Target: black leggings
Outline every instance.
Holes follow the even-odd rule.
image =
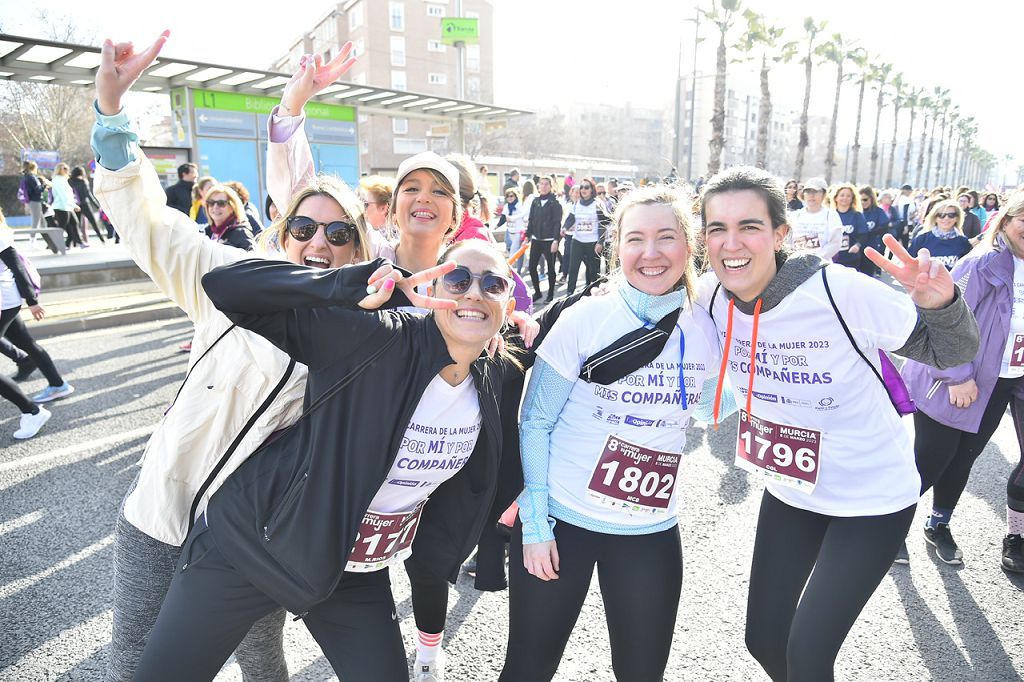
[[[58,227],[64,229],[66,235],[65,246],[80,245],[82,242],[78,229],[78,221],[73,211],[67,211],[54,209],[56,223]]]
[[[101,242],[105,242],[105,237],[98,224],[97,220],[92,211],[92,209],[87,202],[82,204],[80,220],[81,224],[81,233],[84,241],[88,241],[86,221],[91,224],[92,228]]]
[[[51,379],[51,385],[61,386],[63,382],[56,370],[48,353],[44,350],[33,340],[19,316],[20,306],[3,310],[0,314],[0,336],[4,336],[16,346],[25,351],[37,364],[49,381],[53,375],[59,380],[55,385]],[[12,403],[19,409],[22,414],[37,414],[39,407],[27,397],[16,383],[5,374],[0,374],[0,396]]]
[[[547,264],[548,294],[549,298],[553,298],[556,285],[555,260],[556,254],[551,252],[551,245],[553,242],[549,240],[535,240],[531,240],[529,266],[530,275],[535,294],[540,294],[538,268],[541,258],[545,259]]]
[[[255,622],[281,607],[238,573],[223,556],[205,522],[201,521],[193,529],[185,543],[177,570],[137,667],[134,679],[148,682],[212,680]],[[334,593],[326,600],[312,607],[302,620],[341,680],[373,680],[383,682],[408,682],[408,669],[388,573],[387,569],[369,573],[345,573]]]
[[[920,411],[914,413],[915,431],[915,453],[917,465],[922,481],[922,493],[934,486],[933,507],[951,510],[955,508],[967,484],[972,467],[998,427],[1008,405],[1012,401],[1014,388],[1020,380],[999,378],[983,414],[977,433],[967,432],[942,424]],[[1019,406],[1013,404],[1010,409],[1023,452],[1024,443],[1021,439],[1021,414]],[[1024,495],[1024,491],[1017,492]]]
[[[573,239],[567,283],[567,295],[572,295],[575,289],[581,264],[585,265],[586,285],[590,284],[597,280],[600,275],[600,257],[594,249],[599,243],[580,242]]]
[[[418,630],[428,634],[436,634],[444,632],[446,623],[448,598],[448,581],[431,575],[420,568],[412,557],[405,562],[405,567],[410,583],[412,602],[415,622]]]
[[[747,610],[746,643],[748,650],[775,682],[813,681],[818,682],[832,680],[835,659],[848,633],[865,605],[889,569],[914,517],[916,504],[894,513],[878,516],[832,517],[791,507],[765,491],[761,503],[752,562]]]
[[[528,573],[524,568],[521,524],[517,522],[510,548],[509,640],[500,682],[537,682],[553,678],[590,587],[593,572],[596,564],[609,633],[613,671],[617,679],[641,682],[662,681],[672,642],[681,589],[683,568],[679,527],[652,534],[627,536],[595,533],[558,520],[554,529],[560,561],[559,579],[545,582]]]

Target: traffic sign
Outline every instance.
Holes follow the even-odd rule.
[[[449,45],[454,45],[459,42],[475,44],[479,42],[479,28],[478,19],[474,18],[457,18],[447,17],[441,19],[442,42]]]

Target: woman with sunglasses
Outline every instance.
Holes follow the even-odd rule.
[[[948,270],[952,270],[957,261],[971,251],[973,246],[968,238],[961,231],[963,212],[956,200],[944,199],[935,203],[927,214],[922,231],[913,239],[908,250],[912,256],[916,256],[921,249],[927,249],[932,259],[941,262]]]
[[[571,249],[567,244],[566,252],[569,260],[567,287],[567,295],[571,296],[575,290],[580,266],[585,265],[586,284],[589,285],[596,281],[600,275],[601,254],[606,231],[612,219],[605,211],[603,203],[598,201],[593,177],[584,177],[578,186],[579,199],[567,207],[567,213],[562,229],[572,243]]]
[[[645,682],[662,679],[673,637],[683,571],[677,513],[687,424],[699,399],[712,396],[720,353],[712,320],[692,304],[694,236],[690,225],[688,200],[675,190],[655,185],[631,192],[617,208],[613,259],[622,265],[607,295],[583,299],[562,314],[538,349],[521,416],[522,462],[526,487],[519,499],[521,522],[515,526],[510,554],[509,638],[501,682],[534,682],[553,679],[597,568],[606,615],[616,679]]]
[[[254,244],[254,238],[246,218],[244,205],[236,191],[224,183],[211,186],[207,191],[204,200],[204,204],[209,221],[205,229],[206,236],[218,243],[225,244],[246,251],[252,251]]]
[[[207,294],[235,324],[259,334],[309,368],[303,417],[239,468],[218,491],[186,541],[179,566],[139,666],[138,680],[211,680],[253,622],[283,606],[303,620],[341,680],[408,681],[406,657],[390,585],[389,568],[412,555],[421,570],[441,577],[455,576],[479,535],[496,488],[501,431],[497,400],[507,372],[521,372],[510,357],[487,358],[482,353],[514,307],[509,266],[492,246],[472,239],[454,244],[440,259],[441,265],[407,278],[382,259],[323,273],[265,260],[244,260],[217,269],[202,278]],[[394,295],[397,287],[410,305],[436,309],[426,315],[374,310]],[[435,279],[435,300],[417,294],[416,285]]]
[[[215,308],[202,289],[200,278],[215,267],[248,257],[244,251],[204,238],[191,218],[166,205],[156,170],[133,143],[137,139],[121,106],[122,95],[153,61],[166,40],[166,33],[145,51],[137,54],[130,43],[103,45],[96,85],[97,120],[92,141],[97,160],[94,190],[107,214],[116,220],[131,257],[195,323],[195,358],[175,400],[150,438],[137,480],[129,490],[119,514],[115,530],[113,629],[106,680],[131,680],[173,574],[184,541],[212,494],[271,434],[294,423],[300,414],[307,369],[262,337],[235,325]],[[287,260],[297,269],[337,267],[369,258],[367,235],[356,197],[339,182],[314,178],[312,184],[287,202],[285,213],[268,233],[274,232]],[[285,613],[281,609],[257,623],[235,653],[245,680],[288,680],[281,639]]]
[[[759,510],[750,574],[745,641],[750,652],[773,680],[833,680],[835,660],[851,627],[889,569],[913,519],[920,490],[912,443],[886,388],[879,351],[891,351],[941,368],[969,361],[978,349],[978,327],[949,274],[923,250],[915,260],[888,234],[883,241],[895,256],[891,262],[869,247],[865,253],[911,295],[898,295],[888,285],[848,268],[827,265],[815,254],[788,253],[783,247],[789,228],[783,186],[765,170],[738,166],[713,177],[704,188],[702,204],[708,260],[715,276],[702,279],[699,301],[712,315],[723,343],[722,371],[745,399],[737,434],[736,465],[767,482]]]

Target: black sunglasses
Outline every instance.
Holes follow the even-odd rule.
[[[230,204],[229,200],[223,199],[211,199],[206,202],[207,207],[211,208],[215,207],[219,207],[224,208],[229,206]]]
[[[937,214],[937,218],[955,218],[957,217],[957,213],[953,212],[944,212],[946,213],[941,213]]]
[[[465,266],[457,266],[456,268],[442,277],[442,285],[447,292],[454,295],[461,295],[467,293],[474,280],[478,280],[482,294],[487,298],[494,300],[500,300],[507,294],[511,286],[511,280],[498,274],[490,273],[477,274],[473,273]]]
[[[306,216],[296,215],[287,218],[286,225],[289,236],[298,241],[303,242],[310,241],[321,226],[324,230],[325,238],[332,246],[343,246],[354,240],[359,232],[355,224],[342,221],[333,221],[329,223],[318,222]]]

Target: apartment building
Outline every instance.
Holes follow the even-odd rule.
[[[340,3],[321,20],[292,44],[288,52],[273,63],[271,69],[288,72],[296,70],[301,54],[319,52],[333,57],[346,41],[352,40],[358,61],[345,77],[348,81],[439,97],[456,98],[487,103],[493,103],[493,8],[490,0],[348,0]],[[454,131],[451,126],[430,120],[359,114],[360,168],[366,172],[394,172],[403,158],[428,149],[442,154],[454,149]],[[479,43],[465,46],[464,88],[459,87],[458,50],[441,41],[441,18],[457,16],[459,4],[462,17],[479,19]]]

